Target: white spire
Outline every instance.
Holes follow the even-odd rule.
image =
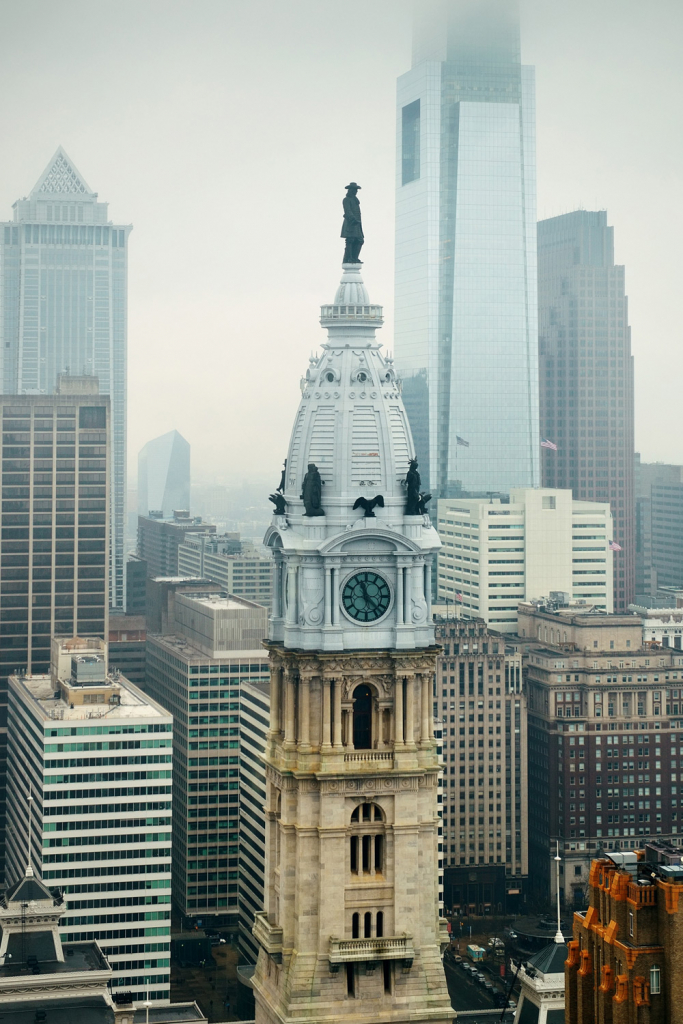
[[[560,908],[560,865],[561,859],[559,853],[559,839],[556,842],[556,855],[554,859],[556,863],[556,890],[557,912],[557,930],[554,941],[558,944],[564,944],[564,938],[561,931]]]
[[[85,180],[61,146],[60,145],[30,194],[34,198],[39,194],[43,196],[57,196],[63,199],[79,196],[83,198],[93,198],[94,194]]]

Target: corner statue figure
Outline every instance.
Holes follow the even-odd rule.
[[[421,496],[420,491],[421,479],[418,470],[418,463],[416,459],[410,459],[408,472],[405,479],[406,495],[405,515],[419,515],[424,514],[424,509],[421,505]]]
[[[360,187],[357,183],[353,182],[346,186],[347,194],[343,200],[344,219],[340,236],[346,240],[343,264],[361,263],[359,257],[364,241],[359,200],[357,194]]]
[[[309,463],[307,472],[303,481],[301,499],[303,500],[305,508],[305,515],[309,517],[324,516],[325,514],[321,506],[322,488],[322,483],[319,471],[314,463]]]

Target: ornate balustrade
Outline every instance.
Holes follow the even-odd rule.
[[[370,938],[346,939],[330,937],[329,960],[331,964],[337,964],[355,962],[370,962],[384,960],[402,960],[411,963],[415,956],[411,935],[404,935]]]

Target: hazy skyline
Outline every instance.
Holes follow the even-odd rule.
[[[409,0],[330,0],[162,2],[5,2],[0,6],[0,30],[5,41],[0,81],[0,130],[5,141],[0,169],[0,218],[10,218],[12,202],[28,193],[60,143],[118,222],[131,223],[129,278],[129,478],[134,481],[138,450],[151,438],[176,428],[192,445],[193,475],[222,482],[268,472],[276,483],[309,354],[323,341],[317,306],[332,299],[339,276],[343,246],[340,237],[342,188],[350,179],[360,182],[366,241],[363,256],[371,299],[384,305],[387,320],[379,339],[392,351],[395,79],[410,67],[411,7]],[[677,377],[683,368],[678,281],[682,261],[680,65],[683,11],[673,0],[655,0],[646,8],[632,0],[575,0],[570,9],[556,0],[529,0],[522,4],[522,57],[537,68],[538,218],[577,209],[606,209],[615,231],[616,261],[625,264],[636,380],[636,446],[645,460],[683,462],[683,444],[676,429]]]

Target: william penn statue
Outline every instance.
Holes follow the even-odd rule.
[[[347,193],[343,200],[344,219],[340,236],[346,240],[345,250],[343,260],[343,264],[360,264],[359,255],[364,242],[364,237],[362,227],[360,205],[357,193],[360,187],[357,183],[353,182],[346,186]]]

